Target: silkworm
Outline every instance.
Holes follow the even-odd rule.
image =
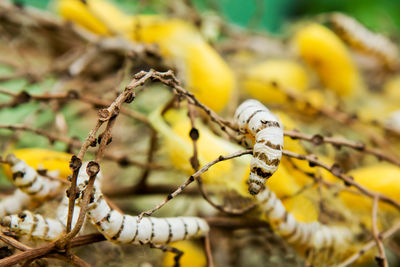
[[[4,217],[4,216],[17,213],[21,211],[32,203],[32,200],[30,196],[18,189],[16,189],[12,195],[4,197],[0,202],[0,218]]]
[[[293,244],[314,249],[334,248],[332,247],[343,248],[349,245],[351,241],[352,234],[349,229],[339,226],[331,226],[323,225],[318,222],[304,223],[296,221],[296,220],[292,214],[287,212],[280,199],[276,197],[275,193],[269,190],[267,186],[261,193],[257,195],[257,199],[263,206],[263,212],[273,228],[276,232],[290,243]]]
[[[164,244],[189,238],[205,236],[209,232],[209,227],[205,220],[195,217],[151,218],[153,217],[145,217],[140,219],[136,216],[123,214],[111,208],[105,200],[98,184],[95,183],[93,197],[88,206],[88,216],[100,232],[109,240],[116,243],[147,244],[145,243],[160,244]],[[81,167],[77,182],[78,188],[82,191],[84,190],[89,178],[85,171]],[[80,197],[77,202],[79,205],[82,198]]]
[[[281,124],[277,118],[262,104],[256,100],[247,100],[238,107],[235,113],[235,122],[244,137],[249,137],[253,146],[253,157],[251,161],[251,170],[249,180],[249,192],[254,195],[259,193],[264,187],[266,181],[277,169],[281,159],[283,144],[283,129]]]
[[[63,225],[66,228],[68,218],[69,202],[69,198],[65,195],[62,200],[58,206],[56,213],[56,217]],[[86,217],[83,225],[79,233],[80,234],[89,234],[98,232],[96,228],[92,225],[90,220]],[[72,218],[71,227],[73,229],[76,224],[79,216],[80,210],[80,206],[76,205],[75,204]],[[84,163],[81,168],[87,164],[88,163]]]
[[[44,240],[48,240],[50,241],[55,240],[59,237],[65,232],[65,228],[63,224],[58,220],[45,218],[39,214],[34,214],[27,210],[17,215],[13,215],[7,216],[1,219],[1,225],[8,227],[15,232],[20,235],[26,235],[32,237],[36,239]]]
[[[24,161],[18,159],[13,155],[11,154],[7,156],[7,161],[10,163],[12,175],[12,181],[17,188],[11,196],[7,196],[0,201],[0,217],[21,212],[25,208],[39,204],[45,200],[46,200],[57,195],[62,187],[62,183],[49,179],[38,174],[36,170],[27,165]]]
[[[114,242],[119,243],[146,244],[144,243],[161,244],[207,235],[209,227],[205,220],[195,217],[151,218],[144,218],[140,219],[136,216],[125,215],[111,208],[105,200],[101,192],[99,182],[97,179],[94,184],[94,192],[93,197],[88,206],[88,216],[92,224],[108,239]],[[21,235],[28,235],[38,239],[49,240],[56,240],[65,230],[68,211],[68,198],[64,197],[58,208],[57,213],[58,219],[49,219],[37,214],[26,211],[19,215],[14,214],[3,218],[1,223]],[[46,189],[46,185],[40,186],[44,181],[49,182],[49,180],[42,177],[32,168],[28,167],[23,161],[17,160],[15,157],[10,159],[12,163],[12,170],[15,183],[30,192],[34,187],[35,196],[45,197],[49,195],[49,189]],[[87,163],[83,163],[78,174],[77,181],[78,188],[83,192],[88,182],[89,178],[86,172],[86,167]],[[76,202],[72,224],[74,226],[78,217],[80,209],[79,205],[82,199],[82,194]],[[87,227],[83,227],[82,231],[86,232]],[[101,173],[97,175],[101,178]]]
[[[382,60],[387,66],[392,67],[398,62],[398,50],[396,45],[383,35],[374,33],[361,24],[353,18],[341,13],[333,13],[330,19],[334,30],[339,36],[342,39],[355,49],[365,53],[369,53],[374,55]]]
[[[39,200],[44,200],[52,197],[58,194],[62,188],[62,183],[58,181],[49,179],[45,177],[38,174],[35,169],[27,165],[24,161],[17,158],[11,154],[5,157],[10,164],[12,174],[12,178],[13,182],[20,190],[28,195],[32,198]]]

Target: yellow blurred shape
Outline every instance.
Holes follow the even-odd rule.
[[[59,172],[57,176],[58,177],[66,179],[71,173],[69,166],[69,162],[73,154],[63,153],[65,152],[59,152],[47,149],[37,148],[27,148],[23,149],[19,149],[9,152],[13,154],[18,158],[26,162],[26,164],[37,170],[39,169],[43,170],[44,169],[48,171],[57,171]],[[7,177],[11,179],[12,176],[10,168],[7,164],[3,164],[3,169]]]
[[[90,11],[86,7],[80,0],[59,0],[57,7],[58,11],[63,18],[73,21],[78,24],[87,29],[97,34],[105,35],[109,35],[109,30],[99,19],[92,15]]]
[[[181,242],[170,243],[171,246],[178,249],[183,252],[183,254],[179,262],[181,267],[205,267],[207,264],[206,256],[204,250],[193,242],[191,241],[179,241]],[[171,253],[165,253],[163,259],[163,264],[162,262],[163,267],[171,267],[176,265],[174,260],[175,254]]]
[[[363,167],[349,172],[349,175],[353,176],[355,181],[365,187],[372,191],[380,193],[390,197],[400,202],[400,168],[386,163],[381,163],[371,166]],[[354,209],[370,213],[372,206],[372,199],[363,195],[351,193],[344,191],[340,193],[340,197],[348,207]],[[381,207],[389,208],[387,204],[382,204]]]
[[[106,1],[100,0],[87,0],[86,6],[80,0],[59,0],[58,9],[60,13],[64,18],[72,20],[91,31],[102,35],[115,34],[123,36],[137,42],[152,44],[156,44],[160,49],[161,54],[168,62],[172,62],[179,70],[179,74],[185,82],[185,86],[195,94],[201,102],[217,112],[222,111],[229,101],[235,87],[235,78],[232,71],[222,58],[204,39],[196,28],[183,20],[166,18],[160,15],[144,15],[130,16],[125,14],[119,10],[113,5]]]
[[[189,175],[193,174],[194,172],[189,161],[193,154],[192,140],[189,135],[191,128],[190,120],[187,116],[187,110],[183,109],[179,110],[169,110],[165,115],[165,121],[161,116],[158,110],[150,115],[150,121],[155,129],[160,133],[163,138],[163,145],[173,166]],[[217,163],[201,176],[205,184],[222,185],[227,189],[231,189],[242,195],[248,196],[247,186],[245,182],[249,176],[250,170],[249,164],[250,160],[250,155],[247,155]],[[199,133],[199,139],[197,140],[198,150],[198,158],[201,167],[210,162],[216,159],[221,155],[225,156],[241,150],[243,150],[243,148],[220,137],[211,132],[200,120],[196,120],[196,127]]]
[[[151,43],[157,44],[160,48],[162,54],[166,59],[175,63],[182,75],[186,83],[187,88],[192,91],[199,100],[217,112],[221,111],[227,104],[235,87],[235,79],[232,71],[219,54],[207,43],[204,40],[198,31],[191,25],[182,20],[174,19],[168,19],[161,16],[137,16],[135,22],[135,29],[132,34],[132,38],[138,42]]]
[[[303,67],[295,61],[278,59],[271,59],[249,68],[245,75],[243,86],[251,96],[265,103],[283,103],[286,99],[286,94],[281,91],[289,90],[297,92],[302,92],[306,90],[308,86],[308,79],[307,74]]]
[[[388,80],[384,85],[384,93],[387,100],[390,101],[397,103],[397,107],[399,108],[400,104],[400,75],[397,75]]]
[[[289,212],[294,216],[297,221],[306,223],[318,221],[318,210],[313,203],[313,202],[304,196],[300,194],[283,200],[282,202],[285,207],[287,210]]]
[[[294,38],[294,44],[300,56],[318,75],[325,87],[334,91],[339,95],[344,97],[356,95],[362,88],[362,86],[359,73],[345,45],[330,29],[318,24],[311,24],[298,31]]]

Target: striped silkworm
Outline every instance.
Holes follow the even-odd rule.
[[[133,216],[122,214],[117,211],[112,209],[105,200],[101,192],[99,182],[96,178],[94,185],[94,190],[93,197],[88,207],[88,216],[91,223],[108,239],[114,242],[119,243],[146,244],[144,243],[161,244],[207,235],[209,227],[205,220],[195,217],[153,218],[146,217],[139,220],[138,216]],[[31,236],[37,239],[50,240],[56,240],[65,230],[66,221],[68,214],[68,198],[64,197],[57,210],[57,219],[49,219],[37,214],[26,211],[16,216],[16,214],[4,217],[1,221],[2,225],[7,226],[18,234]],[[34,186],[35,191],[41,198],[49,195],[46,185],[40,186],[36,185],[43,182],[41,179],[49,180],[42,177],[33,169],[28,166],[23,162],[14,158],[12,161],[12,173],[16,173],[14,181],[17,185],[24,185],[28,184]],[[82,193],[88,183],[89,178],[86,172],[86,162],[81,167],[77,179],[78,188]],[[80,209],[79,205],[82,199],[82,194],[76,201],[72,225],[75,225]],[[8,210],[8,212],[18,212],[20,208]],[[29,186],[23,186],[28,192],[32,192]],[[87,232],[88,227],[84,226],[82,231]],[[20,193],[30,197],[30,196],[20,191]],[[97,175],[101,178],[101,173]],[[35,190],[39,186],[40,190]],[[17,179],[22,179],[22,182]]]
[[[0,202],[0,218],[4,217],[4,216],[17,213],[21,211],[32,203],[32,200],[30,196],[18,189],[16,189],[12,195],[4,197]]]
[[[95,184],[93,196],[88,206],[88,216],[92,222],[103,235],[109,240],[116,243],[147,244],[145,243],[160,244],[164,244],[189,238],[205,236],[209,232],[209,227],[206,221],[200,218],[194,217],[153,218],[151,217],[146,217],[139,219],[140,217],[123,214],[111,208],[105,200],[98,184]],[[82,193],[89,179],[85,170],[81,169],[78,176],[77,185]],[[80,197],[77,202],[79,204],[83,197]]]
[[[56,213],[56,217],[63,225],[66,228],[68,218],[69,202],[69,198],[66,196],[64,196],[61,202],[58,206]],[[90,220],[86,217],[83,225],[80,231],[80,234],[89,234],[98,232],[96,228],[92,225]],[[80,211],[80,207],[77,205],[75,205],[74,208],[71,226],[72,229],[76,225],[79,215]]]
[[[63,187],[62,183],[58,181],[49,179],[37,173],[35,169],[27,165],[24,161],[17,158],[12,154],[9,154],[6,158],[10,165],[12,174],[12,181],[20,190],[28,195],[33,199],[40,200],[42,201],[47,199],[53,197],[58,194]]]
[[[264,191],[257,195],[257,199],[263,206],[263,212],[276,233],[277,233],[290,243],[292,244],[319,250],[319,249],[332,248],[344,248],[349,246],[353,235],[350,230],[344,227],[336,226],[327,226],[317,222],[308,223],[298,222],[292,214],[287,212],[280,199],[276,197],[275,193],[269,190],[266,186]]]
[[[383,35],[372,32],[353,18],[344,14],[340,13],[333,13],[330,19],[334,30],[339,36],[342,39],[355,49],[365,53],[369,53],[374,55],[382,60],[387,66],[391,67],[396,64],[399,58],[398,50],[396,45]]]
[[[19,213],[20,212],[27,207],[36,206],[42,202],[57,195],[62,187],[62,183],[54,180],[51,180],[38,174],[36,170],[27,165],[24,161],[18,159],[13,155],[11,154],[6,157],[11,167],[12,177],[12,181],[17,188],[12,195],[4,197],[0,202],[0,217],[3,217],[7,215]]]
[[[43,240],[48,240],[50,241],[55,240],[59,237],[65,232],[65,228],[63,224],[58,220],[45,218],[39,214],[34,214],[29,211],[24,211],[17,215],[13,215],[7,216],[1,219],[1,225],[8,227],[15,232],[20,235],[26,235],[33,238]]]
[[[253,149],[253,156],[251,162],[251,170],[249,180],[249,192],[254,195],[259,193],[263,189],[267,179],[276,171],[281,160],[283,144],[283,129],[279,120],[262,104],[259,101],[251,99],[244,102],[238,107],[235,113],[235,122],[244,138],[250,138]]]

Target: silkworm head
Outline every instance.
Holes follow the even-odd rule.
[[[261,191],[262,187],[261,185],[254,183],[250,183],[248,188],[249,192],[251,195],[255,195],[259,193]]]

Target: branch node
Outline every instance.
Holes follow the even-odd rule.
[[[316,135],[312,136],[311,141],[313,145],[318,146],[324,143],[324,138],[323,136],[319,134],[314,134]]]
[[[74,172],[78,170],[81,166],[82,164],[82,160],[77,157],[78,156],[73,155],[70,160],[69,165],[70,169]]]
[[[99,120],[102,121],[107,121],[110,117],[110,112],[106,109],[102,109],[98,111]]]
[[[86,171],[89,176],[92,177],[97,175],[100,170],[100,167],[98,163],[94,161],[90,161],[87,165]]]

